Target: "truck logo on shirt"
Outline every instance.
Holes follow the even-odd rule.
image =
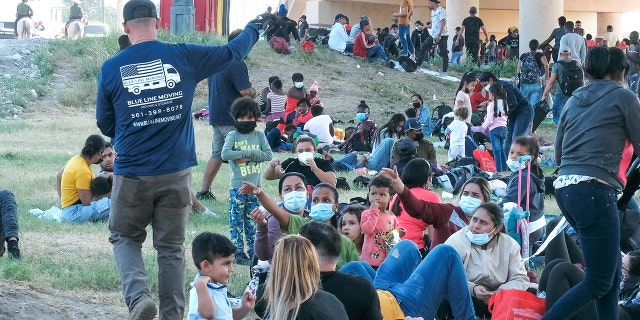
[[[163,64],[160,58],[146,63],[131,64],[120,67],[120,70],[123,86],[136,95],[140,94],[142,90],[152,89],[166,87],[170,89],[174,88],[181,80],[180,76],[176,69],[170,64]]]

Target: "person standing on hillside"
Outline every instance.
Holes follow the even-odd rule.
[[[197,83],[229,67],[232,63],[242,61],[258,39],[258,31],[263,20],[259,17],[248,24],[242,33],[225,46],[206,46],[190,44],[166,44],[157,40],[158,19],[155,5],[149,0],[130,0],[123,7],[123,27],[133,45],[104,62],[98,77],[96,108],[97,124],[103,134],[113,138],[119,153],[115,161],[111,215],[109,221],[110,237],[126,303],[129,309],[129,319],[151,320],[157,315],[158,310],[149,290],[141,248],[146,238],[148,224],[152,225],[154,246],[157,252],[160,319],[183,319],[185,305],[185,230],[190,208],[191,168],[197,164],[191,107]]]
[[[221,72],[212,75],[208,77],[208,87],[209,123],[213,129],[212,152],[211,156],[206,165],[200,190],[195,195],[197,200],[216,199],[210,188],[217,174],[223,163],[221,156],[222,149],[226,135],[230,132],[235,130],[235,122],[229,113],[231,105],[236,99],[244,96],[257,97],[257,92],[250,83],[247,67],[243,60],[231,62],[227,68]],[[234,40],[243,30],[237,29],[228,36],[228,42]]]
[[[413,13],[413,0],[402,0],[400,6],[399,12],[393,14],[393,18],[394,17],[398,18],[398,26],[400,42],[402,46],[402,54],[405,56],[409,56],[415,59],[415,50],[412,40],[411,42],[410,23],[410,19]]]
[[[584,66],[587,51],[586,47],[586,43],[583,37],[576,33],[575,34],[574,23],[571,21],[567,21],[565,24],[565,35],[562,36],[560,42],[560,47],[569,47],[571,54],[571,59],[576,61],[582,66]]]
[[[473,5],[469,10],[470,16],[464,19],[461,27],[458,33],[459,36],[464,35],[465,42],[464,44],[467,49],[467,54],[471,56],[474,62],[478,65],[481,63],[478,57],[480,46],[479,31],[482,30],[484,34],[485,38],[485,44],[489,41],[487,32],[482,19],[476,16],[477,12],[477,8]]]
[[[22,0],[22,2],[18,4],[16,12],[16,18],[14,26],[14,32],[15,36],[18,36],[17,31],[17,25],[19,20],[23,18],[27,17],[31,18],[33,15],[33,11],[29,5],[27,4],[28,0]]]
[[[447,74],[449,61],[447,44],[448,40],[448,34],[446,24],[446,13],[445,9],[439,6],[440,0],[428,0],[427,6],[431,11],[431,19],[433,26],[431,30],[431,34],[434,40],[434,44],[437,44],[438,48],[438,52],[442,59],[443,66],[440,76],[446,76]]]
[[[539,44],[538,49],[544,50],[551,41],[554,40],[554,44],[553,48],[552,55],[554,62],[559,62],[558,58],[560,45],[560,41],[562,37],[566,32],[564,26],[567,20],[563,15],[558,18],[558,23],[559,27],[554,29],[550,35],[546,40]]]

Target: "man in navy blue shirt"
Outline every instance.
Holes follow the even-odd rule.
[[[149,0],[130,0],[123,8],[123,27],[132,44],[105,62],[99,74],[96,108],[98,126],[104,135],[111,137],[120,154],[115,160],[111,215],[109,221],[110,236],[126,302],[129,308],[130,319],[153,319],[158,312],[148,286],[141,248],[147,235],[146,228],[151,223],[153,230],[153,244],[157,251],[160,319],[183,319],[185,304],[185,256],[184,247],[186,223],[190,209],[191,167],[197,165],[191,107],[197,83],[245,58],[257,40],[259,24],[249,23],[243,32],[226,46],[205,46],[189,44],[165,44],[157,40],[158,19],[155,5]]]
[[[223,162],[221,156],[221,152],[225,137],[230,132],[235,130],[234,124],[235,122],[229,114],[231,104],[238,98],[245,96],[250,96],[254,98],[257,96],[257,92],[251,85],[246,64],[242,61],[234,61],[224,70],[209,77],[208,82],[209,123],[213,128],[212,154],[206,166],[200,191],[196,192],[196,198],[200,200],[205,199],[215,199],[210,187],[218,172]],[[228,40],[230,42],[243,31],[239,29],[234,31],[229,35]]]

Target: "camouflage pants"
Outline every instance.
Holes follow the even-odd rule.
[[[246,242],[249,254],[253,254],[254,250],[254,243],[256,230],[255,225],[251,217],[251,211],[259,204],[257,199],[254,195],[240,194],[237,187],[230,189],[229,206],[229,216],[230,238],[232,242],[236,247],[238,252],[244,251],[243,233],[246,238]]]

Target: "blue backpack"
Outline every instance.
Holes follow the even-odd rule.
[[[520,80],[522,83],[529,84],[540,83],[540,69],[538,66],[535,55],[530,52],[528,54],[522,62],[521,65]]]

